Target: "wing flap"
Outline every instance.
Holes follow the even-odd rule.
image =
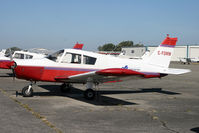
[[[54,79],[57,81],[68,80],[69,79],[67,75],[63,75],[61,76],[56,76]]]

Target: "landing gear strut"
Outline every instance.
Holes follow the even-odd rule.
[[[27,86],[22,89],[22,93],[23,97],[32,97],[33,95],[33,93],[32,84],[31,84]]]
[[[63,83],[60,87],[61,92],[65,93],[70,91],[72,86],[70,83]]]
[[[96,87],[94,91],[93,86],[94,84],[97,85],[99,84],[92,81],[94,80],[92,78],[88,78],[86,85],[87,88],[85,92],[84,93],[84,97],[89,100],[93,100],[96,96],[96,94],[97,94],[95,90],[97,90]]]

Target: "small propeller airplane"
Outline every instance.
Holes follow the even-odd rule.
[[[191,71],[187,69],[180,69],[168,68],[169,66],[172,54],[178,38],[170,38],[167,34],[167,36],[164,40],[154,52],[148,57],[140,60],[134,59],[128,59],[116,57],[108,55],[104,55],[92,52],[82,50],[72,49],[67,49],[61,50],[42,59],[28,60],[21,60],[15,62],[14,71],[17,78],[27,80],[32,82],[27,86],[22,89],[22,96],[27,97],[33,96],[33,83],[38,81],[57,82],[63,83],[61,86],[61,90],[64,92],[68,91],[71,87],[71,84],[76,83],[86,84],[86,88],[87,88],[84,92],[84,97],[90,100],[95,98],[95,90],[94,85],[98,85],[99,83],[114,82],[118,82],[128,80],[140,79],[151,78],[160,78],[168,75],[169,74],[183,74]]]
[[[42,54],[32,53],[33,52],[20,51],[15,51],[11,57],[10,55],[10,58],[5,56],[1,57],[0,58],[0,69],[11,69],[12,64],[13,66],[14,61],[25,59],[38,59],[43,58],[46,56]]]

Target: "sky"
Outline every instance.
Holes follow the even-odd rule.
[[[72,48],[75,43],[84,43],[84,49],[87,50],[96,51],[98,46],[108,43],[118,44],[122,41],[132,40],[135,43],[141,43],[145,45],[159,45],[166,36],[166,34],[170,34],[171,37],[178,37],[177,45],[199,44],[199,0],[0,0],[0,49],[15,46],[25,49],[34,48],[44,48],[57,50],[64,48]]]

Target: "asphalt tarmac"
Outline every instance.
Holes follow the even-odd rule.
[[[99,95],[94,101],[84,100],[83,95],[84,85],[74,85],[70,93],[62,94],[59,89],[60,84],[58,83],[39,82],[33,86],[34,92],[34,96],[29,98],[22,97],[20,91],[24,87],[30,83],[27,81],[16,79],[13,81],[10,70],[0,70],[0,132],[5,133],[88,133],[199,133],[199,64],[184,65],[176,63],[172,63],[171,68],[180,68],[191,69],[192,72],[182,75],[170,75],[161,79],[156,79],[136,80],[117,83],[109,83],[100,85]],[[16,97],[16,90],[20,93]]]

